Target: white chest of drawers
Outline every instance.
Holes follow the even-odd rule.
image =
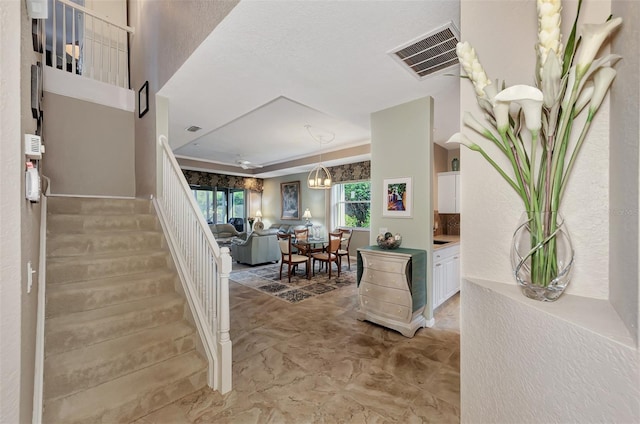
[[[412,337],[419,328],[426,326],[426,320],[423,314],[426,303],[426,250],[408,249],[384,250],[374,246],[358,249],[358,287],[359,307],[357,313],[357,319],[370,321],[398,331],[406,337]]]

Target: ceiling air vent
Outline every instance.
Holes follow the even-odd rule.
[[[187,128],[186,127],[186,131],[192,132],[196,132],[200,130],[202,128],[194,125]]]
[[[459,40],[459,32],[452,21],[437,29],[415,39],[389,52],[390,55],[412,74],[420,80],[458,64],[458,59],[456,53],[456,46]]]

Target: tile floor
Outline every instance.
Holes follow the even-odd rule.
[[[371,323],[358,321],[355,317],[357,299],[355,283],[298,304],[292,304],[231,281],[230,286],[231,318],[231,335],[233,343],[233,390],[225,396],[205,388],[139,420],[135,424],[165,423],[459,423],[460,408],[459,335],[459,294],[436,310],[436,326],[420,329],[412,339],[406,338],[394,331]]]

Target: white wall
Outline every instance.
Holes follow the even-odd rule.
[[[172,0],[132,0],[128,2],[129,25],[135,27],[136,33],[132,38],[130,58],[131,80],[132,89],[138,91],[145,81],[149,81],[149,112],[140,119],[135,119],[136,194],[143,197],[156,192],[156,147],[157,143],[156,122],[156,94],[202,41],[233,8],[237,4],[236,0],[215,1],[203,0],[178,1]],[[166,121],[166,116],[159,118]]]
[[[618,141],[611,144],[611,227],[610,300],[631,332],[637,343],[640,338],[640,312],[638,307],[640,303],[638,262],[639,254],[638,238],[628,236],[638,234],[639,224],[639,179],[640,97],[640,35],[636,23],[640,16],[640,1],[613,1],[612,12],[617,16],[623,16],[627,22],[622,33],[614,39],[613,52],[624,52],[624,60],[617,66],[618,75],[611,93],[612,100],[611,119],[611,139]]]
[[[20,67],[15,65],[20,63],[20,13],[23,2],[16,0],[3,2],[0,17],[0,102],[0,180],[0,214],[2,218],[0,222],[0,277],[0,333],[2,341],[0,345],[0,422],[15,423],[20,422],[20,374],[21,279],[20,228],[21,200],[20,194],[21,178],[20,141],[21,137],[20,120]]]
[[[555,303],[543,303],[524,298],[514,284],[509,263],[509,246],[512,232],[522,208],[517,196],[479,156],[467,150],[462,149],[462,229],[463,281],[461,301],[461,388],[462,422],[640,422],[639,356],[632,330],[637,331],[620,319],[619,309],[629,312],[628,322],[638,321],[637,267],[627,265],[637,263],[638,223],[625,228],[621,218],[611,218],[611,237],[609,213],[621,206],[610,191],[619,190],[621,195],[637,196],[637,133],[620,135],[614,142],[629,145],[616,155],[632,155],[630,178],[636,178],[626,186],[620,183],[619,158],[609,164],[609,104],[605,101],[575,168],[563,207],[576,250],[576,267],[568,292]],[[461,2],[461,37],[473,44],[490,78],[506,78],[509,85],[532,82],[535,60],[533,48],[537,31],[535,2],[502,0]],[[624,56],[637,55],[638,36],[633,24],[640,17],[632,2],[614,1],[625,6],[623,36],[634,49],[619,52]],[[584,1],[581,17],[585,22],[603,22],[610,13],[610,1]],[[463,84],[461,91],[461,110],[477,110],[470,84]],[[563,33],[568,35],[576,2],[564,2]],[[638,115],[637,108],[626,111],[623,127],[637,128]],[[609,248],[610,236],[612,246],[627,245],[633,250],[624,260],[614,257],[620,247]],[[617,298],[632,297],[620,302],[622,307],[609,302],[609,286],[618,290]],[[614,264],[622,269],[611,275],[629,282],[610,282],[610,253]],[[626,76],[620,75],[614,85],[637,77],[637,69],[631,68]],[[611,97],[615,110],[626,102],[621,97]],[[639,93],[624,86],[624,95],[637,97]],[[636,201],[630,206],[637,222]],[[505,33],[515,42],[504,43]]]
[[[572,174],[561,209],[570,232],[576,254],[575,265],[567,293],[603,299],[608,298],[609,198],[609,156],[608,131],[609,118],[608,103],[604,103],[592,127],[589,138],[585,144]],[[509,258],[509,247],[514,230],[524,207],[516,194],[479,154],[463,149],[461,156],[463,221],[461,231],[466,239],[463,248],[463,276],[514,283]],[[462,39],[470,42],[475,48],[490,79],[506,79],[508,84],[530,84],[533,80],[535,61],[534,47],[537,31],[536,2],[514,1],[484,1],[462,2]],[[610,3],[606,1],[584,1],[581,17],[588,22],[603,21],[610,14]],[[464,80],[461,89],[461,111],[472,111],[477,118],[481,118],[470,82]],[[569,35],[571,23],[569,17],[575,16],[575,2],[563,2],[564,11],[563,32]],[[483,139],[466,129],[465,134],[485,146]],[[506,33],[513,42],[507,44],[503,42]],[[486,31],[488,22],[492,22],[490,31]],[[501,157],[497,152],[493,157]]]

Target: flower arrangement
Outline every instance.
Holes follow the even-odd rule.
[[[530,249],[519,259],[527,273],[529,283],[542,288],[557,284],[560,265],[556,256],[557,236],[561,221],[558,214],[571,172],[596,114],[616,75],[612,67],[622,56],[611,54],[595,57],[609,36],[623,23],[621,18],[609,19],[601,24],[584,24],[581,29],[581,35],[577,38],[577,26],[582,0],[578,1],[578,8],[571,32],[563,47],[561,29],[561,0],[537,0],[538,24],[538,40],[536,46],[535,86],[517,85],[506,87],[499,91],[486,74],[474,50],[468,42],[457,43],[457,55],[467,77],[473,85],[478,103],[491,127],[483,125],[468,112],[464,114],[463,123],[496,147],[509,160],[510,168],[504,169],[480,146],[461,133],[454,134],[448,142],[460,143],[482,155],[520,197],[527,215],[526,224],[530,237]],[[586,119],[580,121],[582,126],[576,140],[574,133],[577,117],[586,112]],[[516,279],[520,285],[523,278],[516,269]]]

